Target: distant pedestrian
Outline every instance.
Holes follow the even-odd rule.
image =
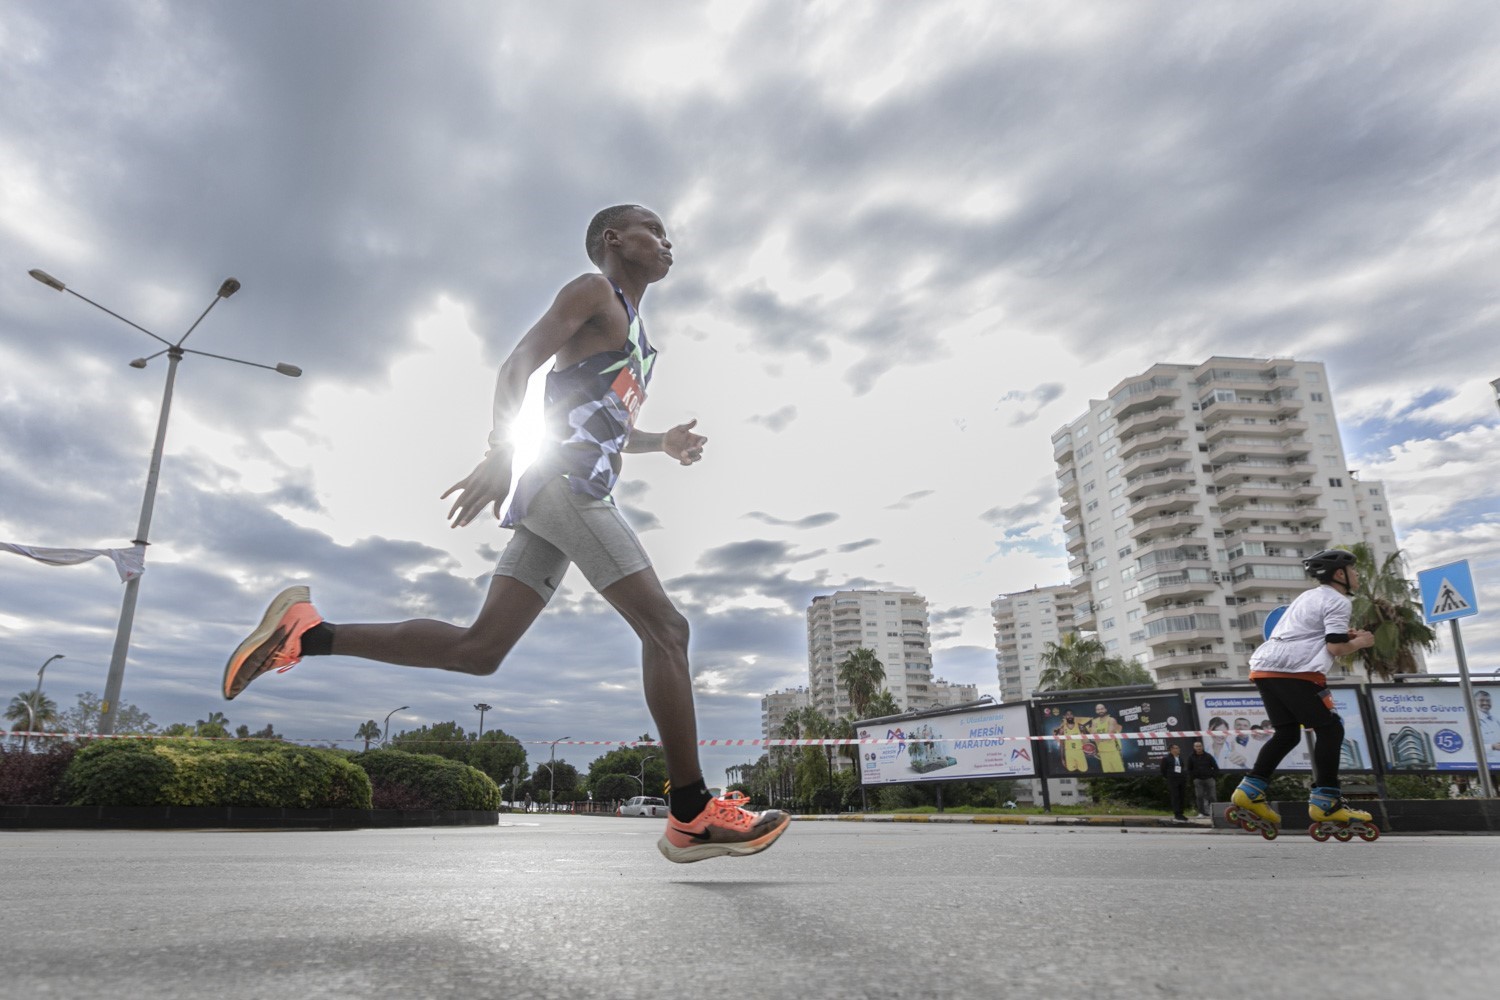
[[[1192,751],[1186,758],[1185,767],[1187,775],[1192,784],[1198,815],[1209,816],[1216,793],[1217,778],[1219,774],[1218,764],[1213,755],[1207,753],[1201,739],[1193,742]]]
[[[1166,780],[1170,797],[1174,820],[1185,823],[1187,819],[1183,812],[1186,787],[1186,772],[1179,745],[1174,743],[1168,746],[1169,754],[1161,759],[1160,766],[1161,774]]]

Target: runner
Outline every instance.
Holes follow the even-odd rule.
[[[306,656],[337,655],[480,675],[491,675],[545,607],[572,562],[630,625],[642,641],[644,697],[659,732],[672,786],[671,815],[657,847],[672,862],[692,862],[720,855],[748,855],[766,849],[785,831],[791,816],[776,810],[756,814],[743,808],[743,796],[711,797],[701,772],[688,650],[689,625],[665,593],[646,553],[611,498],[625,453],[662,452],[687,467],[699,462],[707,439],[694,431],[696,419],[656,434],[633,429],[657,357],[638,311],[647,287],[665,277],[673,264],[672,246],[660,217],[639,205],[620,205],[598,212],[588,227],[584,245],[599,270],[570,281],[499,368],[488,452],[471,473],[441,496],[457,495],[448,515],[454,528],[467,525],[488,507],[499,517],[511,485],[513,448],[509,428],[519,412],[529,377],[545,362],[556,360],[545,381],[545,446],[518,482],[501,525],[513,529],[477,618],[468,628],[426,619],[392,624],[338,624],[325,622],[311,604],[308,587],[288,587],[272,601],[258,627],[237,647],[226,665],[222,694],[230,700],[268,670],[283,672]]]

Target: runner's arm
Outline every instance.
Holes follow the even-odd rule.
[[[676,459],[684,466],[691,465],[702,459],[702,452],[708,438],[691,431],[698,421],[694,420],[678,425],[665,432],[657,433],[636,430],[632,432],[623,449],[627,453],[642,453],[660,451]]]
[[[443,493],[441,500],[458,491],[458,495],[447,516],[455,528],[469,524],[486,506],[492,506],[497,520],[511,484],[513,445],[509,437],[510,427],[523,402],[529,377],[562,349],[591,320],[610,305],[610,287],[601,274],[582,275],[561,289],[548,311],[523,337],[499,368],[492,410],[492,429],[489,436],[489,450],[471,473]]]

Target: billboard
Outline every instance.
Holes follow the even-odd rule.
[[[1072,738],[1047,740],[1043,744],[1049,776],[1129,774],[1159,774],[1159,762],[1167,753],[1167,738],[1092,739],[1097,735],[1164,732],[1191,728],[1183,693],[1179,691],[1160,691],[1128,696],[1093,697],[1075,700],[1058,699],[1032,703],[1039,735]]]
[[[861,781],[866,785],[973,779],[1031,777],[1035,775],[1034,750],[1024,704],[991,706],[945,714],[856,723],[856,731],[859,739],[883,739],[893,742],[861,745]]]
[[[1204,751],[1213,755],[1222,770],[1249,770],[1264,743],[1273,734],[1260,695],[1252,688],[1218,688],[1194,690],[1193,695],[1199,729],[1209,733],[1204,739]],[[1335,686],[1329,689],[1336,711],[1344,720],[1345,732],[1340,759],[1340,772],[1374,771],[1374,759],[1367,735],[1368,729],[1356,688]],[[1302,744],[1290,751],[1277,770],[1312,772],[1311,750],[1313,735],[1304,731]]]
[[[1371,687],[1378,735],[1388,771],[1478,771],[1469,706],[1465,705],[1461,686],[1448,684],[1402,685]],[[1500,717],[1495,714],[1496,703],[1500,703],[1500,685],[1474,685],[1474,698],[1484,750],[1491,770],[1500,769]]]

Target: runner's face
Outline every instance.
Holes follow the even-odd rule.
[[[664,224],[656,214],[646,209],[633,209],[627,221],[613,231],[618,238],[620,255],[629,263],[641,267],[650,275],[649,281],[659,280],[667,274],[673,263],[672,244],[666,235]]]

